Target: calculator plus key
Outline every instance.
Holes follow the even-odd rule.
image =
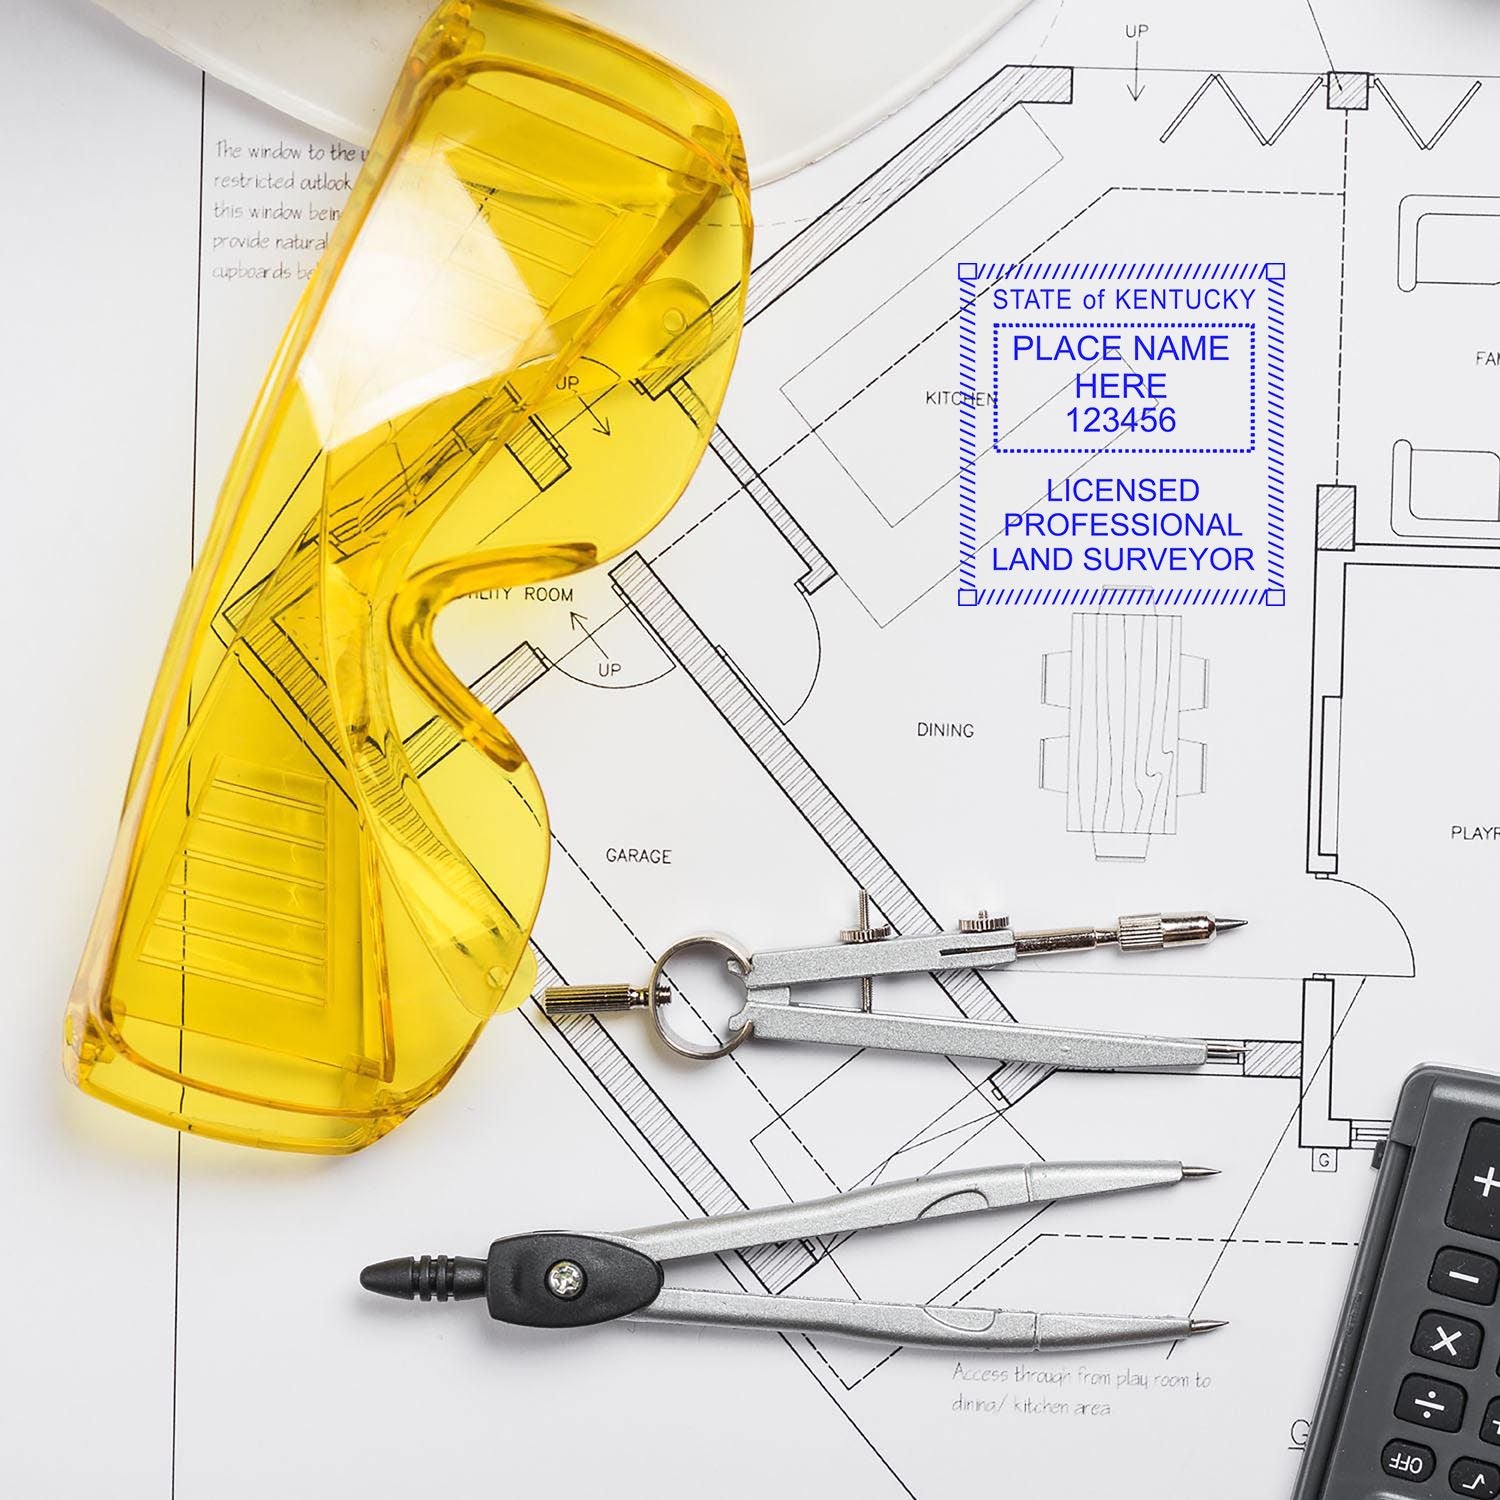
[[[1475,1121],[1470,1128],[1446,1215],[1448,1227],[1492,1239],[1500,1239],[1500,1124],[1489,1120]]]
[[[1455,1461],[1449,1470],[1449,1487],[1454,1494],[1474,1497],[1478,1500],[1493,1500],[1500,1495],[1500,1469],[1495,1464],[1467,1457]]]
[[[1485,1408],[1485,1419],[1479,1425],[1479,1435],[1488,1443],[1493,1443],[1500,1449],[1500,1396]]]
[[[1466,1396],[1464,1390],[1451,1382],[1414,1374],[1403,1379],[1395,1406],[1395,1415],[1405,1421],[1437,1431],[1450,1432],[1458,1431],[1462,1427]],[[1491,1403],[1492,1409],[1500,1409],[1500,1400]]]
[[[1479,1429],[1479,1435],[1483,1441],[1490,1444],[1500,1446],[1500,1397],[1489,1402]]]
[[[1500,1262],[1477,1252],[1454,1247],[1445,1247],[1437,1253],[1427,1282],[1429,1291],[1478,1305],[1490,1305],[1495,1302],[1500,1283]]]
[[[1412,1352],[1422,1357],[1459,1368],[1474,1369],[1478,1364],[1483,1336],[1481,1325],[1467,1319],[1435,1311],[1427,1311],[1418,1321],[1411,1345]]]

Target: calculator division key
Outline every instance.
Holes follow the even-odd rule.
[[[1422,1483],[1431,1477],[1435,1469],[1435,1456],[1432,1449],[1420,1444],[1402,1439],[1393,1439],[1386,1444],[1381,1455],[1381,1470],[1389,1477],[1402,1479],[1410,1483]]]
[[[1480,1119],[1470,1127],[1445,1219],[1450,1228],[1492,1239],[1500,1239],[1500,1123]]]
[[[1492,1305],[1500,1288],[1500,1262],[1474,1251],[1453,1247],[1445,1247],[1437,1252],[1427,1283],[1429,1291],[1478,1305]]]
[[[1396,1416],[1405,1421],[1437,1431],[1457,1432],[1463,1424],[1466,1394],[1462,1387],[1447,1381],[1413,1373],[1402,1381],[1394,1410]],[[1490,1404],[1496,1413],[1500,1415],[1500,1398]]]
[[[1428,1311],[1418,1320],[1411,1344],[1412,1352],[1422,1357],[1458,1368],[1474,1369],[1479,1361],[1483,1332],[1479,1324],[1468,1319],[1437,1311]]]
[[[1500,1495],[1500,1469],[1495,1464],[1468,1457],[1461,1457],[1454,1462],[1449,1471],[1449,1487],[1454,1494],[1473,1497],[1477,1500],[1493,1500]]]

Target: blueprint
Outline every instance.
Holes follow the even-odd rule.
[[[1069,1074],[1040,1067],[769,1043],[705,1063],[667,1056],[638,1016],[547,1018],[535,1001],[493,1022],[447,1091],[388,1139],[350,1161],[267,1160],[116,1118],[48,1083],[45,1138],[12,1186],[77,1247],[76,1275],[137,1288],[124,1309],[10,1314],[48,1408],[73,1395],[52,1317],[99,1363],[117,1495],[204,1497],[525,1493],[915,1496],[1275,1497],[1291,1488],[1399,1081],[1422,1060],[1500,1069],[1500,1032],[1481,965],[1500,887],[1495,684],[1500,598],[1500,17],[1476,3],[1153,4],[1129,15],[1105,0],[1039,0],[952,75],[857,143],[760,195],[744,345],[723,414],[683,501],[635,550],[569,582],[461,600],[438,627],[442,651],[528,750],[549,799],[553,866],[535,938],[540,984],[644,979],[657,955],[683,935],[723,930],[750,950],[834,941],[866,891],[875,921],[925,934],[987,909],[1028,928],[1112,921],[1120,912],[1204,909],[1250,921],[1206,948],[876,982],[875,1004],[939,1015],[1204,1037],[1221,1046],[1194,1074]],[[149,338],[124,294],[94,311],[93,338],[135,344],[172,413],[118,367],[119,421],[156,425],[129,490],[160,605],[126,610],[108,645],[66,636],[111,706],[87,752],[49,771],[103,783],[70,817],[66,852],[87,874],[26,1001],[42,1066],[108,846],[112,778],[123,776],[156,650],[257,381],[359,158],[132,42],[139,151],[155,165],[121,253],[158,316]],[[1092,1156],[1184,1159],[1221,1173],[1175,1189],[764,1247],[671,1273],[750,1292],[1225,1319],[1226,1327],[1185,1344],[1045,1358],[968,1355],[769,1333],[621,1325],[557,1334],[499,1327],[470,1310],[371,1305],[353,1281],[365,1261],[410,1251],[479,1253],[496,1235],[544,1226],[601,1230],[770,1205],[959,1166]],[[82,1495],[61,1412],[17,1419],[18,1370],[0,1460],[22,1465],[15,1495]],[[703,1041],[734,1009],[720,976],[684,968],[674,1023]],[[80,583],[79,611],[120,607],[129,590],[106,573]],[[102,90],[119,38],[90,26]]]

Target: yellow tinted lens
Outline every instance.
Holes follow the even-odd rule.
[[[491,1013],[523,998],[532,981],[527,942],[546,874],[549,839],[542,794],[519,746],[435,654],[432,619],[447,601],[470,592],[561,577],[635,543],[675,501],[700,458],[725,388],[739,332],[751,233],[742,152],[733,117],[719,98],[661,61],[569,18],[522,3],[453,2],[424,29],[338,230],[288,332],[234,462],[173,634],[139,747],[113,864],[68,1012],[67,1063],[85,1090],[183,1129],[271,1147],[344,1152],[376,1139],[442,1086]]]

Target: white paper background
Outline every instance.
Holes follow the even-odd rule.
[[[543,1226],[614,1229],[694,1211],[687,1193],[543,1022],[516,1014],[496,1022],[446,1092],[387,1141],[349,1161],[287,1160],[178,1138],[70,1091],[58,1065],[62,1007],[102,873],[140,716],[199,531],[296,285],[219,282],[199,244],[200,145],[306,136],[72,0],[4,0],[0,29],[12,65],[0,101],[5,342],[7,781],[0,1191],[12,1275],[0,1309],[0,1491],[30,1497],[580,1494],[953,1493],[1268,1496],[1289,1487],[1371,1180],[1359,1123],[1388,1117],[1401,1074],[1425,1057],[1500,1067],[1482,943],[1499,884],[1491,845],[1452,840],[1450,826],[1491,824],[1492,664],[1500,585],[1475,546],[1465,570],[1357,568],[1348,585],[1339,885],[1306,874],[1314,486],[1358,484],[1362,547],[1390,497],[1390,444],[1485,449],[1500,378],[1472,361],[1498,324],[1490,290],[1418,305],[1394,294],[1394,191],[1492,194],[1500,19],[1481,3],[1317,5],[1337,65],[1391,71],[1392,91],[1443,116],[1440,84],[1399,86],[1397,71],[1487,78],[1468,125],[1420,153],[1378,100],[1351,121],[1350,179],[1321,114],[1295,122],[1278,148],[1258,147],[1219,98],[1165,147],[1160,132],[1208,71],[1231,68],[1262,119],[1329,63],[1304,4],[1152,7],[1141,102],[1130,100],[1125,17],[1105,0],[1040,1],[935,91],[847,151],[759,199],[762,257],[1004,63],[1075,65],[1075,104],[1006,117],[983,172],[951,167],[917,214],[896,214],[749,332],[724,426],[758,466],[769,466],[798,426],[779,388],[903,283],[896,270],[957,257],[943,212],[995,258],[1022,253],[1081,209],[1078,182],[1167,186],[1236,181],[1348,196],[1343,419],[1337,424],[1339,213],[1265,198],[1289,268],[1288,608],[1226,616],[1183,610],[1182,651],[1210,660],[1212,697],[1183,735],[1209,743],[1210,782],[1139,865],[1102,864],[1037,777],[1038,743],[1067,724],[1039,699],[1042,654],[1069,649],[1067,611],[959,612],[923,548],[954,529],[941,499],[908,550],[819,480],[810,443],[763,472],[841,574],[809,600],[795,590],[796,560],[712,457],[680,508],[641,549],[930,909],[945,921],[986,902],[1033,926],[1201,902],[1255,923],[1206,953],[999,977],[996,992],[1026,1019],[1297,1039],[1308,975],[1339,973],[1338,1014],[1354,1003],[1330,1071],[1315,1051],[1299,1077],[1200,1080],[1056,1077],[974,1133],[971,1160],[1130,1154],[1206,1159],[1225,1175],[1173,1194],[856,1240],[839,1268],[868,1295],[958,1295],[965,1266],[996,1267],[978,1301],[1227,1316],[1232,1326],[1190,1348],[1026,1364],[1032,1372],[1103,1371],[1110,1416],[954,1412],[999,1384],[957,1381],[952,1356],[907,1351],[860,1379],[884,1352],[750,1334],[621,1325],[561,1336],[498,1327],[472,1308],[406,1308],[363,1297],[353,1277],[365,1260],[411,1251],[478,1252],[496,1234]],[[563,664],[506,713],[539,765],[561,843],[538,941],[570,979],[637,977],[647,949],[701,926],[728,928],[755,947],[819,940],[851,918],[852,881],[678,670],[631,693],[594,692],[562,606],[458,611],[444,642],[476,670],[525,637]],[[862,1062],[856,1087],[791,1107],[840,1060],[772,1048],[744,1073],[668,1065],[625,1020],[612,1033],[747,1202],[811,1190],[785,1128],[844,1186],[954,1101],[955,1070],[929,1058]],[[613,657],[643,683],[667,664],[600,575],[575,598]],[[1004,163],[1032,150],[1039,129],[1064,163],[981,233]],[[1153,233],[1144,196],[1073,231],[1080,250]],[[611,864],[611,846],[672,846],[669,871]],[[1241,209],[1208,202],[1192,232],[1232,242]],[[973,740],[918,739],[918,721],[974,722]],[[745,1267],[714,1262],[675,1274],[733,1286]],[[927,990],[890,990],[885,1003],[932,1004]],[[982,1097],[984,1071],[970,1068],[958,1097]]]

